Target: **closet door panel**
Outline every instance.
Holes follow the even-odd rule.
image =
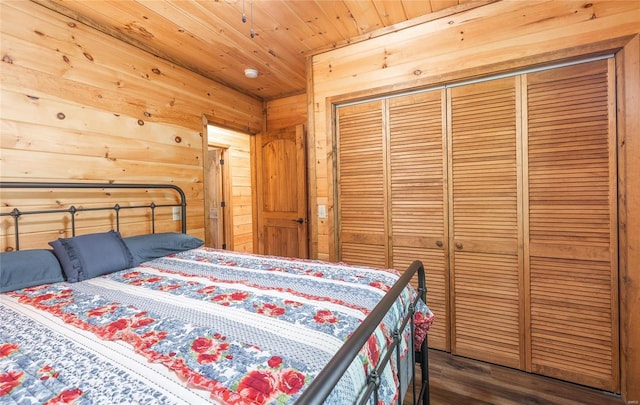
[[[384,133],[382,101],[374,101],[365,103],[337,108],[337,153],[338,177],[337,182],[338,204],[338,243],[340,260],[348,263],[381,267],[387,266],[388,258],[386,243],[386,218],[385,181],[386,173]]]
[[[439,316],[429,333],[429,346],[443,350],[450,350],[448,328],[448,265],[445,253],[447,243],[445,214],[446,210],[445,169],[446,160],[443,122],[444,104],[444,89],[390,98],[388,111],[389,121],[389,153],[391,244],[392,266],[401,271],[418,258],[425,265],[428,305]]]
[[[425,268],[425,272],[427,292],[427,302],[429,307],[436,315],[437,321],[433,323],[429,330],[428,339],[428,346],[439,350],[450,351],[449,315],[448,310],[449,305],[448,300],[448,277],[442,273],[445,266],[445,259],[440,251],[433,249],[418,247],[393,247],[394,258],[393,263],[393,268],[398,269],[405,269],[417,258],[422,261]]]
[[[527,75],[528,125],[529,255],[531,299],[531,351],[532,371],[611,391],[618,391],[617,235],[614,85],[613,60],[602,60]]]
[[[520,249],[518,161],[517,85],[514,77],[449,88],[450,105],[449,146],[450,165],[449,178],[450,244],[452,276],[453,344],[452,349],[454,353],[513,367],[523,367],[522,264]]]

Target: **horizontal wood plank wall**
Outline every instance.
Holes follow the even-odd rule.
[[[293,127],[299,124],[307,124],[307,101],[306,94],[300,94],[282,98],[270,100],[266,102],[266,121],[267,131]]]
[[[204,237],[202,115],[207,114],[211,119],[228,127],[254,133],[262,129],[262,102],[242,94],[171,64],[31,2],[3,2],[1,26],[2,82],[0,93],[1,144],[0,177],[3,181],[132,182],[171,183],[184,188],[188,199],[188,232],[198,237]],[[3,225],[1,233],[5,236],[12,231]],[[8,195],[3,193],[3,205]]]
[[[331,111],[332,102],[360,98],[476,77],[601,52],[614,51],[627,45],[640,31],[640,3],[632,1],[577,1],[529,1],[525,2],[501,1],[312,56],[309,69],[313,79],[307,92],[312,95],[310,127],[313,151],[308,154],[317,157],[311,184],[316,186],[309,194],[315,198],[312,204],[329,203],[328,211],[333,216],[333,177]],[[640,374],[639,341],[638,328],[630,327],[631,336],[622,335],[622,341],[628,344],[621,350],[631,357],[623,361],[622,379],[623,395],[629,401],[640,401],[640,386],[634,383]],[[325,222],[312,218],[311,228],[317,234],[310,236],[317,242],[317,257],[324,259],[335,259],[332,216]],[[637,298],[640,279],[640,265],[637,255],[628,255],[620,272],[633,292],[622,295]],[[634,139],[625,150],[627,156],[640,155],[636,119],[628,118],[622,132]],[[619,84],[638,86],[637,64],[630,62],[623,75],[627,81]],[[629,307],[621,320],[624,325],[633,325],[639,320]],[[637,204],[626,207],[625,218],[637,218],[640,214]],[[637,98],[625,96],[626,104],[633,104]],[[627,162],[621,171],[622,175],[634,164]],[[637,44],[628,54],[638,55]],[[627,191],[638,200],[633,190]]]

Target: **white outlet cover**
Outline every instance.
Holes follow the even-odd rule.
[[[318,205],[318,217],[321,219],[326,219],[327,217],[326,205]]]

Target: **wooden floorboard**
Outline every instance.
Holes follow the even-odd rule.
[[[617,395],[566,382],[513,369],[452,355],[441,351],[429,350],[430,392],[431,405],[536,405],[540,404],[559,405],[624,405],[622,399]],[[412,404],[411,392],[404,401],[404,405]]]

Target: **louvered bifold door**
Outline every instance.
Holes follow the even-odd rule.
[[[338,231],[339,259],[347,263],[383,267],[388,267],[386,216],[386,178],[385,147],[382,101],[373,101],[365,103],[341,107],[337,109],[337,129],[336,133],[337,159]]]
[[[544,71],[527,75],[528,124],[529,264],[530,269],[531,347],[532,371],[610,391],[618,391],[618,380],[617,241],[614,78],[613,60],[609,59]]]
[[[439,316],[429,332],[429,346],[449,351],[448,316],[448,266],[445,252],[448,244],[445,224],[446,196],[445,184],[446,164],[444,120],[444,89],[389,98],[389,151],[391,210],[392,264],[395,269],[404,270],[413,260],[420,259],[425,266],[428,291],[427,295],[429,307]]]
[[[523,367],[522,280],[522,258],[519,227],[518,136],[517,81],[514,77],[449,88],[450,125],[449,144],[450,165],[449,170],[450,253],[452,286],[452,353],[513,367]]]

